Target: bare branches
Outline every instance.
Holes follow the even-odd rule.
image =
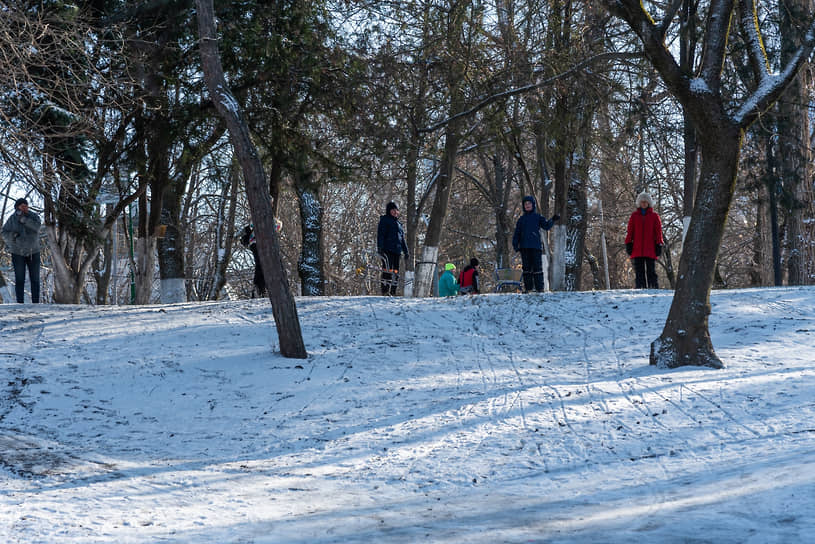
[[[439,129],[456,120],[467,117],[498,101],[533,91],[540,88],[552,85],[557,82],[573,76],[585,69],[597,63],[606,62],[613,60],[624,60],[640,58],[642,55],[638,53],[624,53],[613,52],[594,55],[576,64],[564,71],[547,79],[491,95],[483,99],[470,108],[427,127],[421,128],[417,131],[423,133],[432,132]]]
[[[669,7],[661,24],[659,25],[658,30],[664,38],[671,23],[671,22],[676,15],[684,0],[673,0],[672,4]]]
[[[120,41],[115,40],[116,32],[113,28],[105,29],[105,38],[91,28],[73,8],[64,7],[60,10],[26,10],[18,4],[2,1],[0,5],[3,15],[0,19],[0,40],[4,45],[0,54],[0,123],[4,128],[4,146],[40,142],[43,136],[54,138],[85,137],[102,130],[100,112],[108,108],[123,110],[132,100],[132,94],[123,89],[131,87],[122,74],[113,74],[112,59],[123,59]]]
[[[643,44],[643,48],[645,55],[660,74],[667,87],[681,100],[688,98],[690,81],[677,62],[665,46],[663,34],[661,28],[657,26],[638,0],[602,0],[609,12],[623,19],[640,39]]]

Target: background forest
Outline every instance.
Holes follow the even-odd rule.
[[[562,227],[550,232],[550,286],[557,291],[633,287],[623,241],[636,194],[648,190],[663,221],[666,246],[657,266],[662,287],[673,287],[698,177],[697,131],[641,52],[629,30],[596,2],[556,0],[272,1],[215,2],[222,65],[264,165],[274,214],[281,221],[280,244],[292,291],[304,295],[374,294],[379,288],[367,265],[376,246],[376,224],[388,201],[398,203],[410,246],[409,273],[436,247],[433,263],[482,261],[488,289],[493,269],[518,264],[509,242],[523,195],[534,194],[544,215],[560,214]],[[241,169],[203,80],[194,1],[29,2],[0,0],[0,126],[0,215],[6,219],[16,198],[26,195],[46,226],[43,257],[46,302],[95,304],[174,302],[251,296],[252,254],[237,242],[250,219]],[[815,211],[813,207],[813,74],[810,62],[784,94],[744,135],[737,185],[716,267],[715,287],[815,284]],[[771,71],[783,66],[806,34],[813,11],[813,0],[756,1],[755,12]],[[666,22],[666,44],[688,72],[698,67],[710,1],[675,0],[642,4]],[[723,72],[722,94],[737,101],[752,67],[729,64]],[[725,46],[733,52],[751,47],[750,40],[734,28]],[[9,274],[9,254],[0,247],[0,288]]]

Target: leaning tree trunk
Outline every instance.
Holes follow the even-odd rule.
[[[459,116],[464,111],[467,98],[464,88],[466,72],[466,62],[465,58],[467,45],[460,42],[469,2],[451,2],[447,18],[447,30],[443,42],[449,56],[444,77],[449,95],[449,119],[445,126],[445,141],[439,176],[436,182],[435,196],[425,237],[422,255],[416,267],[415,277],[414,296],[421,297],[429,296],[434,282],[433,272],[437,263],[440,245],[455,169],[455,164],[461,139],[462,120]]]
[[[697,197],[688,231],[684,250],[680,259],[679,275],[673,300],[663,332],[651,345],[650,363],[663,368],[669,368],[692,365],[722,368],[723,364],[714,351],[708,328],[708,317],[711,311],[709,296],[714,277],[716,261],[729,209],[735,189],[742,134],[741,128],[732,126],[718,132],[711,138],[711,130],[701,142],[702,148],[701,171]]]
[[[428,297],[432,291],[433,274],[438,256],[443,226],[446,216],[454,171],[454,167],[459,143],[458,122],[450,122],[446,128],[445,148],[443,156],[440,174],[436,182],[436,192],[421,258],[416,267],[414,297]]]
[[[502,147],[493,156],[494,182],[490,188],[492,193],[491,200],[496,228],[496,243],[495,247],[496,267],[501,268],[511,268],[510,240],[513,232],[512,219],[508,216],[509,204],[509,197],[512,186],[511,180],[512,176],[508,174]]]
[[[200,52],[205,81],[215,106],[228,128],[235,152],[243,170],[250,210],[256,233],[257,245],[279,339],[281,354],[288,358],[304,358],[308,356],[304,344],[297,311],[281,256],[278,237],[276,231],[271,199],[262,165],[236,100],[228,89],[217,47],[214,18],[213,0],[196,0],[198,25],[200,38]]]

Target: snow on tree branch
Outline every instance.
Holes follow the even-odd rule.
[[[216,90],[220,102],[226,109],[234,114],[238,114],[239,108],[238,103],[230,91],[229,91],[220,84],[218,84]]]
[[[736,112],[735,120],[740,127],[749,127],[755,120],[760,115],[775,102],[799,73],[802,65],[807,62],[815,47],[815,19],[813,19],[801,45],[779,75],[768,75],[759,86]]]
[[[757,82],[760,83],[769,75],[769,63],[761,34],[760,35],[759,26],[755,0],[740,0],[739,5],[740,16],[739,21],[741,32],[746,43],[749,60],[755,77]]]
[[[712,90],[718,93],[721,80],[721,73],[726,53],[734,0],[713,0],[709,9],[708,19],[704,36],[703,53],[701,64],[701,76]]]

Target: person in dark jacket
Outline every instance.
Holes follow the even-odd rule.
[[[258,253],[255,235],[253,229],[253,225],[251,224],[244,227],[243,235],[241,237],[240,241],[243,246],[248,248],[252,253],[255,265],[253,282],[254,284],[253,295],[262,296],[264,295],[266,289],[265,284],[265,280]]]
[[[459,279],[459,292],[462,294],[479,294],[479,272],[478,270],[479,262],[477,258],[471,258],[469,264],[460,272]]]
[[[637,208],[630,217],[627,228],[626,245],[626,250],[632,262],[635,272],[635,287],[639,289],[649,288],[658,290],[658,280],[655,268],[656,261],[661,254],[664,243],[660,217],[653,209],[653,201],[648,193],[644,192],[638,195],[636,202]]]
[[[540,230],[550,230],[555,222],[559,220],[560,216],[556,214],[549,220],[536,212],[536,202],[533,196],[527,196],[522,199],[523,213],[517,222],[512,241],[513,248],[521,253],[524,285],[526,292],[530,292],[533,288],[538,292],[542,292],[544,288],[544,282],[542,262],[542,242]]]
[[[15,293],[17,303],[24,303],[24,288],[26,269],[28,270],[32,303],[39,303],[40,289],[40,233],[41,221],[37,214],[30,210],[26,198],[20,198],[15,203],[15,212],[6,222],[2,229],[2,236],[12,256],[12,262],[15,274]]]
[[[405,259],[409,258],[408,250],[403,229],[398,220],[399,212],[397,205],[393,202],[389,202],[386,207],[385,215],[380,217],[377,233],[377,250],[383,261],[383,270],[381,280],[382,295],[396,295],[397,289],[400,256],[404,253]]]

